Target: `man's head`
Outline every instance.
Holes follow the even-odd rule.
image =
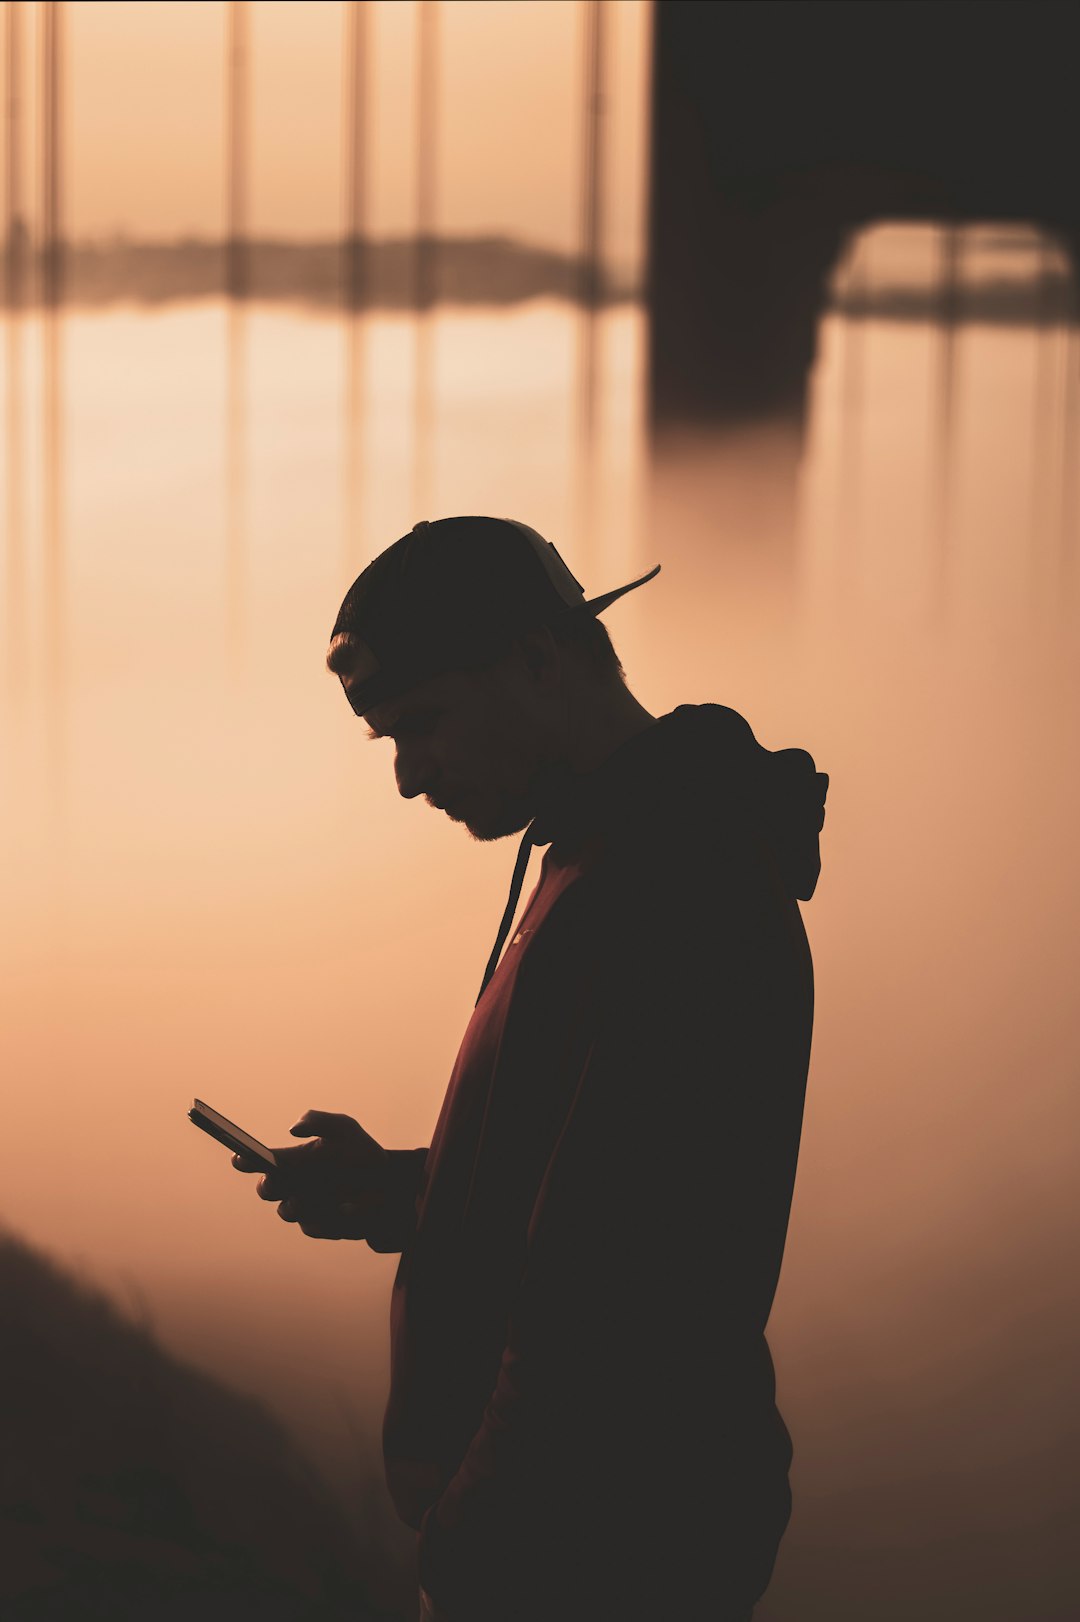
[[[640,581],[589,601],[552,546],[523,524],[490,518],[456,518],[420,525],[376,558],[349,590],[334,626],[327,661],[372,737],[392,737],[396,746],[395,772],[404,797],[423,795],[480,839],[494,839],[518,831],[531,821],[547,788],[566,770],[583,770],[646,715],[626,689],[622,667],[597,613]]]

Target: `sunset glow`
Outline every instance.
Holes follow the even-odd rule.
[[[374,1455],[387,1378],[387,1301],[397,1257],[311,1241],[279,1222],[184,1114],[196,1094],[272,1146],[308,1107],[349,1113],[394,1148],[427,1145],[506,899],[515,842],[476,843],[426,803],[397,795],[390,746],[372,750],[323,660],[337,605],[356,572],[420,518],[471,512],[518,517],[552,540],[591,596],[662,564],[661,576],[605,616],[633,692],[656,715],[688,702],[735,707],[767,748],[805,747],[831,779],[819,890],[802,909],[814,956],[818,1005],[795,1212],[769,1337],[795,1450],[796,1514],[758,1622],[893,1622],[915,1612],[873,1608],[889,1573],[912,1604],[905,1550],[945,1573],[977,1566],[983,1622],[999,1622],[991,1546],[1067,1480],[1078,1313],[1073,1297],[1076,998],[1080,686],[1080,346],[1066,250],[1036,225],[880,219],[849,238],[834,268],[817,332],[806,430],[772,419],[649,439],[645,276],[651,5],[607,0],[610,51],[600,259],[627,287],[591,304],[555,292],[344,308],[338,284],[307,297],[134,296],[8,307],[4,341],[3,806],[0,1066],[7,1080],[0,1223],[103,1287],[181,1357],[266,1401],[335,1481],[354,1469],[358,1435]],[[226,230],[224,5],[91,3],[65,6],[63,232],[70,240],[221,238]],[[577,261],[582,241],[581,7],[456,2],[441,6],[437,236],[499,236]],[[250,236],[336,243],[343,231],[343,6],[251,4]],[[409,239],[416,227],[416,7],[372,4],[368,236]],[[24,6],[23,212],[35,244],[42,233],[38,7]],[[829,1575],[821,1564],[848,1536],[874,1577]],[[1031,1534],[1055,1572],[1052,1527]],[[1036,1381],[1032,1340],[1053,1343]]]

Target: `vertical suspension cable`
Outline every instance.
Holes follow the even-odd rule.
[[[368,57],[369,47],[368,7],[362,0],[348,0],[345,10],[345,54],[344,115],[342,120],[344,193],[343,295],[346,355],[344,446],[343,538],[345,574],[354,573],[358,564],[362,467],[362,386],[364,351],[364,324],[362,312],[370,294],[366,282],[367,186],[366,182]]]
[[[416,225],[414,302],[416,313],[416,356],[414,422],[414,481],[413,502],[415,519],[428,518],[433,494],[432,468],[434,415],[433,402],[433,338],[430,313],[437,296],[438,246],[436,236],[437,189],[436,148],[438,121],[438,23],[437,0],[419,0],[418,11],[419,31],[417,85],[417,220]]]
[[[26,229],[22,205],[22,18],[19,0],[8,0],[5,9],[6,70],[5,75],[5,119],[6,131],[4,255],[5,263],[6,434],[5,457],[6,605],[5,632],[7,688],[14,698],[22,688],[25,641],[25,561],[24,556],[22,318],[26,264]]]
[[[226,358],[226,611],[228,655],[235,674],[242,665],[244,639],[244,577],[246,557],[246,329],[244,304],[250,285],[248,230],[248,57],[249,25],[248,0],[228,0],[226,15],[226,222],[225,273],[227,309]]]
[[[581,218],[578,266],[577,429],[574,453],[576,474],[575,519],[579,547],[590,543],[597,516],[595,509],[597,432],[598,307],[602,298],[603,172],[604,14],[601,0],[582,0],[583,113],[582,118]]]
[[[41,7],[41,100],[42,206],[41,289],[43,349],[43,592],[45,669],[51,774],[57,812],[62,811],[64,795],[64,693],[67,661],[66,612],[64,567],[61,315],[60,306],[63,298],[61,56],[62,7],[58,0],[43,0]]]

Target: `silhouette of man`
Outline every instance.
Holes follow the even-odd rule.
[[[657,718],[633,697],[598,613],[658,572],[589,600],[552,545],[522,523],[467,516],[420,524],[371,562],[346,594],[326,659],[372,736],[393,739],[400,794],[422,796],[485,842],[524,830],[506,910],[428,1147],[387,1151],[349,1117],[311,1110],[291,1131],[309,1142],[286,1149],[258,1192],[312,1238],[353,1238],[400,1257],[391,1303],[392,1375],[383,1436],[387,1483],[402,1519],[418,1532],[421,1616],[428,1622],[596,1622],[609,1618],[745,1621],[768,1582],[790,1510],[790,1439],[776,1409],[774,1373],[764,1335],[781,1263],[796,1166],[812,1027],[812,963],[797,904],[815,889],[827,778],[803,750],[766,751],[741,716],[717,704],[683,705]],[[504,951],[532,847],[545,846],[537,884]]]

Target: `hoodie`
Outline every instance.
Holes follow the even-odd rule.
[[[714,1614],[718,1595],[745,1614],[766,1585],[789,1512],[790,1439],[775,1406],[775,1376],[764,1335],[783,1254],[797,1159],[813,1017],[813,967],[798,905],[815,891],[828,778],[802,749],[765,750],[736,711],[710,704],[680,706],[625,742],[592,772],[556,782],[522,838],[509,901],[429,1147],[391,1155],[396,1191],[372,1248],[402,1251],[391,1302],[391,1383],[383,1433],[387,1480],[400,1516],[419,1532],[420,1583],[447,1622]],[[538,879],[511,940],[506,941],[531,851],[546,845]]]

